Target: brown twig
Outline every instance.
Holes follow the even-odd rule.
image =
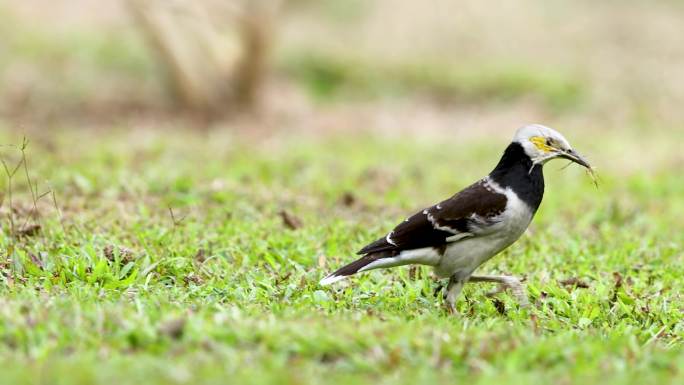
[[[170,214],[173,224],[174,228],[180,226],[185,218],[188,216],[186,215],[177,220],[175,215],[171,206],[168,206],[168,210]]]
[[[57,201],[56,194],[54,190],[48,182],[49,192],[51,196],[52,200],[53,206],[57,212],[60,224],[62,230],[66,235],[66,231],[65,227],[62,213]]]

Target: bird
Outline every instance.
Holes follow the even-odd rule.
[[[358,251],[359,258],[328,275],[320,281],[320,285],[329,285],[355,274],[371,270],[413,264],[432,266],[438,278],[449,279],[444,295],[444,303],[449,313],[456,313],[455,303],[464,285],[469,282],[489,282],[498,284],[499,288],[495,294],[509,288],[521,308],[529,306],[529,301],[519,278],[506,275],[474,275],[475,271],[484,263],[517,241],[524,233],[530,224],[542,201],[544,190],[543,165],[553,159],[565,159],[585,167],[594,179],[594,170],[585,157],[581,156],[558,131],[540,124],[529,124],[517,129],[512,141],[506,148],[498,163],[489,174],[447,199],[413,214],[386,234]]]

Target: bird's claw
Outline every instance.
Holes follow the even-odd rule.
[[[507,287],[503,284],[499,284],[495,290],[490,291],[485,294],[485,296],[490,298],[493,297],[494,297],[501,293],[505,291]]]
[[[487,297],[493,297],[507,290],[509,290],[518,303],[521,308],[527,308],[530,304],[521,281],[518,278],[510,276],[482,276],[478,277],[471,277],[471,282],[496,282],[500,285],[496,289],[486,294]]]

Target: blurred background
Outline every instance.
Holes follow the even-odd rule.
[[[684,3],[676,0],[651,1],[533,1],[434,0],[429,2],[385,0],[213,0],[195,1],[169,0],[69,1],[25,0],[0,3],[0,125],[4,131],[37,132],[78,128],[99,129],[188,128],[285,135],[370,131],[379,135],[474,136],[504,133],[507,139],[516,127],[529,122],[542,122],[562,130],[649,134],[681,131],[684,120]]]
[[[81,383],[195,383],[213,367],[217,384],[236,377],[236,383],[318,383],[307,379],[361,374],[367,383],[413,383],[453,383],[454,375],[501,375],[494,383],[532,383],[508,378],[531,369],[548,382],[570,383],[568,372],[635,383],[668,383],[654,377],[635,377],[632,370],[682,376],[684,238],[684,0],[412,0],[0,0],[0,256],[0,372],[4,378],[83,379]],[[547,186],[543,205],[521,243],[487,264],[485,272],[526,277],[530,294],[539,306],[539,319],[504,311],[512,304],[483,300],[487,286],[467,287],[461,306],[468,322],[454,322],[443,313],[428,268],[370,272],[338,290],[320,288],[318,281],[411,212],[449,196],[490,171],[519,126],[534,122],[558,129],[599,170],[598,190],[580,168],[555,161],[545,167]],[[402,381],[379,381],[378,373]]]

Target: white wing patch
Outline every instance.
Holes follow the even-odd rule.
[[[461,233],[446,238],[446,242],[451,243],[451,242],[455,242],[459,240],[473,236],[473,234],[471,233]]]
[[[422,211],[427,217],[428,221],[432,224],[433,228],[439,230],[451,233],[452,234],[459,234],[459,232],[458,231],[446,226],[440,226],[435,219],[434,216],[430,214],[427,210]]]
[[[394,246],[398,246],[397,245],[391,238],[392,233],[393,235],[393,231],[389,233],[388,233],[385,239],[388,243]]]
[[[484,188],[490,192],[492,192],[507,195],[507,190],[503,188],[497,183],[492,180],[488,175],[487,177],[483,178],[481,182]]]
[[[426,216],[435,229],[455,234],[445,239],[450,243],[466,238],[474,236],[475,234],[471,232],[462,232],[447,226],[440,226],[432,214],[427,209],[422,212]],[[498,216],[499,218],[505,209],[504,209],[492,218],[484,217],[473,213],[469,215],[470,223],[475,226],[475,230],[481,231],[485,229],[489,226],[499,221]],[[487,176],[478,182],[489,192],[509,196],[509,191],[503,188],[497,183],[492,180]],[[433,209],[440,210],[442,209],[441,203],[433,207]]]

